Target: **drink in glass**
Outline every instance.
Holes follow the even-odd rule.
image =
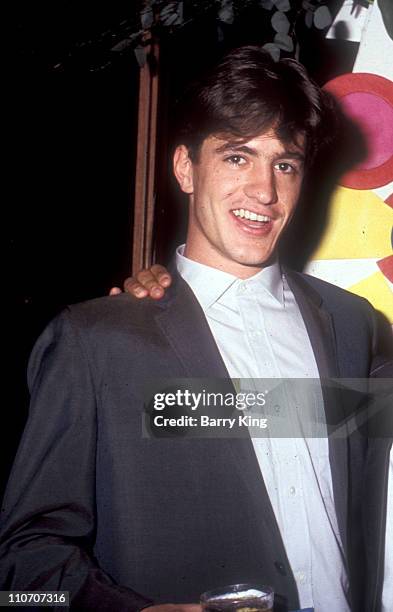
[[[236,584],[206,592],[201,595],[200,600],[203,612],[273,612],[274,592],[272,588],[267,586],[256,586],[245,584]]]

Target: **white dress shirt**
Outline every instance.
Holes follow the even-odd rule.
[[[299,378],[320,379],[315,359],[303,320],[294,296],[282,274],[278,263],[271,265],[247,280],[241,280],[232,275],[196,262],[183,256],[183,247],[179,247],[177,254],[177,269],[192,289],[203,310],[230,377],[242,379],[242,384],[258,385],[258,379]],[[348,612],[348,582],[334,503],[327,437],[268,437],[252,437],[252,442],[296,582],[301,608],[314,607],[315,612]],[[292,393],[290,400],[272,408],[285,420],[300,421],[295,399]],[[318,399],[311,402],[316,412],[323,412],[322,396],[318,381]]]

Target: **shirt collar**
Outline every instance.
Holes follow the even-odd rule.
[[[185,245],[180,245],[176,251],[176,264],[178,272],[189,285],[193,291],[204,310],[206,310],[231,288],[239,294],[244,294],[245,287],[254,294],[262,294],[267,292],[275,299],[284,306],[284,295],[282,274],[280,265],[278,261],[266,267],[253,276],[245,280],[240,279],[233,275],[215,268],[197,262],[188,258],[183,255],[184,251]]]

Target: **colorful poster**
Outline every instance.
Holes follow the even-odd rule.
[[[393,206],[393,81],[393,41],[389,33],[379,5],[376,1],[368,10],[362,30],[360,46],[352,73],[342,75],[326,84],[325,88],[338,98],[344,111],[358,125],[367,143],[367,158],[343,177],[333,196],[328,221],[321,240],[307,267],[308,272],[365,297],[393,323],[393,252],[392,248]]]

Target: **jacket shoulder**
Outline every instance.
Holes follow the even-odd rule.
[[[76,304],[69,305],[63,313],[70,318],[71,322],[79,328],[90,329],[97,331],[104,329],[118,330],[151,328],[152,322],[155,315],[160,309],[156,301],[149,298],[139,300],[129,294],[122,294],[115,296],[109,296],[90,300]]]

